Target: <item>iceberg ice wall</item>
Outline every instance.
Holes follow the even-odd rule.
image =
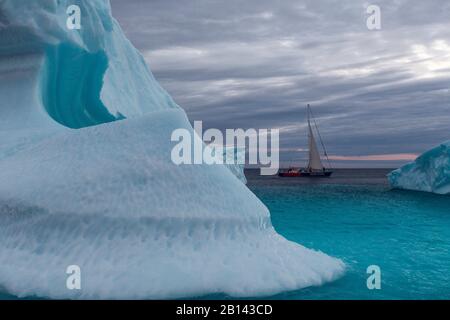
[[[194,133],[184,112],[156,82],[141,56],[125,37],[113,17],[107,0],[76,0],[82,11],[81,30],[67,30],[66,11],[72,0],[0,0],[0,289],[19,296],[36,296],[56,298],[161,298],[188,297],[221,292],[236,296],[267,295],[324,283],[335,279],[343,273],[344,266],[341,261],[286,240],[274,231],[268,210],[226,166],[188,165],[175,166],[170,159],[172,144],[169,137],[174,129],[185,128]],[[81,290],[68,291],[66,267],[77,264],[82,270]]]
[[[402,189],[431,192],[441,194],[450,194],[450,141],[442,144],[426,152],[420,156],[414,161],[390,173],[388,176],[391,186],[395,188]]]

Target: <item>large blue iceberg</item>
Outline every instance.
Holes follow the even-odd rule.
[[[251,191],[224,165],[174,165],[170,159],[172,145],[170,137],[173,130],[184,127],[194,133],[185,113],[157,83],[142,57],[126,38],[111,13],[108,0],[75,0],[81,9],[81,30],[71,30],[66,27],[67,9],[73,0],[0,0],[0,290],[19,296],[35,296],[55,298],[165,298],[188,297],[222,292],[234,296],[260,296],[322,284],[343,275],[344,264],[339,260],[289,241],[276,233],[271,223],[269,211]],[[68,290],[66,269],[70,264],[81,267],[81,290]]]
[[[426,152],[420,156],[413,162],[409,163],[398,169],[391,172],[388,176],[391,186],[395,188],[401,189],[431,192],[439,194],[450,194],[450,140]]]

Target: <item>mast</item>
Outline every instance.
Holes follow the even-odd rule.
[[[312,113],[310,109],[310,105],[308,103],[307,108],[307,113],[308,129],[309,151],[309,157],[308,168],[307,166],[308,171],[323,171],[324,167],[321,161],[320,155],[314,135],[311,124],[311,119]]]

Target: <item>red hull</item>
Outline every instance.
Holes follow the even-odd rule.
[[[281,177],[299,177],[303,175],[299,172],[293,173],[284,172],[280,172],[279,175]]]
[[[292,171],[290,172],[288,171],[284,172],[279,172],[278,176],[279,175],[281,177],[329,177],[331,176],[333,172],[332,171],[316,172],[312,172]]]

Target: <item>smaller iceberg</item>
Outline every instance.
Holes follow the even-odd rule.
[[[398,169],[391,172],[388,176],[389,182],[393,188],[431,192],[439,194],[450,194],[450,141],[447,141],[421,155],[413,162],[409,163]]]

